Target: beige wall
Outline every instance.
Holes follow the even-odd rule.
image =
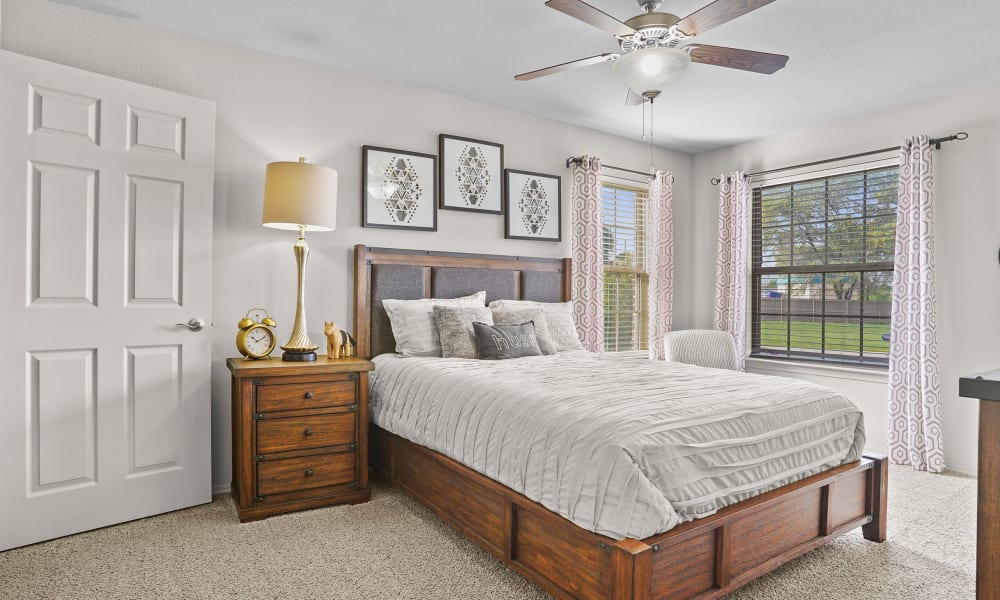
[[[711,326],[718,199],[717,188],[708,184],[711,177],[737,168],[752,172],[896,145],[909,136],[924,133],[936,137],[966,130],[971,136],[967,141],[947,143],[936,155],[936,189],[938,325],[945,457],[949,467],[970,473],[976,470],[977,402],[957,397],[957,379],[962,375],[997,368],[1000,358],[1000,267],[997,262],[997,250],[1000,243],[1000,198],[992,182],[1000,159],[1000,85],[992,85],[933,99],[697,155],[694,160],[691,195],[679,201],[691,203],[683,214],[691,220],[676,223],[677,228],[693,232],[690,245],[685,246],[687,260],[680,263],[674,288],[682,296],[679,327]],[[779,368],[772,362],[751,364],[750,370],[803,377],[848,393],[865,409],[870,448],[885,448],[887,385],[885,375],[862,374],[840,369]]]
[[[391,81],[343,72],[173,33],[40,0],[2,0],[0,44],[4,49],[213,100],[218,104],[215,200],[213,419],[213,480],[218,487],[229,483],[229,389],[223,358],[234,354],[235,323],[248,306],[272,306],[286,336],[294,308],[294,267],[289,234],[260,227],[264,164],[304,156],[340,170],[339,230],[311,236],[308,295],[311,335],[319,341],[324,317],[350,327],[352,244],[561,257],[569,253],[569,243],[504,241],[501,217],[440,211],[438,233],[360,229],[360,145],[373,144],[436,153],[438,132],[446,132],[504,142],[508,166],[564,175],[564,238],[568,240],[567,174],[562,160],[570,154],[593,153],[614,164],[642,166],[647,149],[637,142]],[[968,141],[945,146],[937,156],[939,316],[946,459],[951,467],[970,472],[975,469],[976,403],[957,397],[957,376],[995,367],[1000,354],[1000,281],[996,259],[1000,205],[987,180],[1000,159],[1000,86],[992,86],[773,137],[695,156],[657,149],[657,165],[675,173],[675,327],[710,327],[712,317],[718,190],[707,182],[716,174],[738,168],[754,171],[892,145],[912,134],[944,135],[962,129],[972,134]],[[885,449],[885,374],[838,369],[789,368],[757,363],[752,370],[805,378],[845,391],[865,409],[871,449]]]
[[[591,152],[616,165],[640,167],[648,163],[648,148],[639,142],[440,93],[203,40],[41,0],[3,0],[1,45],[4,49],[216,101],[218,113],[214,220],[213,441],[213,482],[218,487],[230,481],[229,386],[223,358],[234,355],[235,324],[250,306],[270,307],[281,328],[279,335],[287,337],[294,313],[295,281],[292,234],[260,226],[264,169],[267,162],[305,157],[340,171],[337,232],[311,235],[307,293],[310,337],[322,342],[322,320],[333,318],[341,327],[352,328],[353,244],[360,243],[377,246],[556,257],[569,255],[568,156]],[[504,240],[502,216],[439,211],[439,231],[432,233],[360,228],[361,145],[370,144],[437,154],[437,135],[442,132],[502,142],[508,167],[563,175],[563,243]],[[675,198],[688,195],[691,156],[658,148],[656,164],[676,174]]]

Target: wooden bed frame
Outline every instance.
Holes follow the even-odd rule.
[[[845,532],[861,527],[866,539],[882,543],[886,537],[887,459],[881,455],[866,455],[861,461],[844,465],[722,509],[713,515],[687,523],[648,538],[616,540],[588,531],[511,489],[443,455],[371,425],[370,462],[373,467],[480,546],[555,597],[610,600],[685,599],[706,600],[722,596]],[[526,283],[540,273],[552,280],[558,273],[561,299],[570,298],[570,259],[544,259],[369,248],[359,244],[355,249],[355,329],[359,356],[371,357],[372,348],[371,327],[381,300],[374,301],[372,271],[379,265],[397,265],[425,272],[421,295],[434,298],[432,271],[461,269],[513,271],[513,299],[522,299]]]

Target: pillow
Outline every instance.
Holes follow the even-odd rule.
[[[493,321],[491,309],[484,307],[465,307],[433,306],[433,314],[441,345],[441,355],[446,358],[450,357],[475,359],[479,357],[476,338],[472,323],[476,321],[492,325]]]
[[[491,309],[499,307],[506,308],[529,308],[536,307],[541,308],[545,317],[548,335],[554,344],[557,352],[572,350],[582,350],[583,347],[578,337],[573,311],[573,305],[572,301],[557,303],[548,303],[529,301],[507,300],[495,300],[489,304]]]
[[[546,318],[543,311],[540,307],[520,308],[498,306],[492,309],[492,323],[498,325],[514,325],[529,322],[534,322],[537,342],[540,350],[544,355],[556,354],[557,350],[548,330]]]
[[[396,352],[403,356],[441,356],[441,347],[437,329],[433,315],[433,306],[464,306],[481,307],[485,305],[485,290],[471,295],[450,299],[424,299],[410,300],[384,299],[382,303],[388,315],[396,344]]]
[[[473,326],[476,338],[480,358],[487,360],[498,360],[541,355],[537,342],[534,325],[530,322],[516,325],[489,325],[474,321]]]

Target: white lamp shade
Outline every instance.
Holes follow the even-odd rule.
[[[638,50],[625,54],[614,62],[613,71],[630,89],[641,95],[652,93],[657,94],[663,91],[678,78],[683,71],[689,66],[691,59],[687,52],[674,48],[651,47]]]
[[[333,231],[336,227],[337,191],[338,174],[336,170],[323,166],[301,162],[276,162],[267,164],[262,222],[264,226],[280,229],[298,230],[301,225],[308,231]]]

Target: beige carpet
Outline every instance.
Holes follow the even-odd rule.
[[[211,504],[15,550],[0,554],[0,599],[228,598],[253,599],[443,599],[460,598],[535,599],[547,596],[448,527],[394,487],[376,486],[372,501],[364,505],[336,507],[281,516],[254,523],[238,524],[230,499],[222,497]],[[889,542],[874,545],[855,533],[830,543],[729,596],[733,600],[781,599],[974,599],[975,479],[951,475],[930,475],[894,467],[890,471]]]

